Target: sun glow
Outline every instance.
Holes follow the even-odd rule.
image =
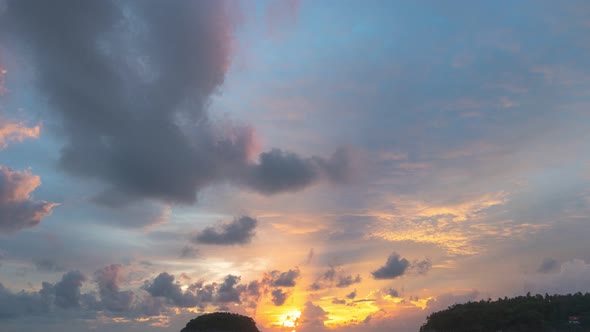
[[[293,310],[279,317],[279,324],[284,327],[290,328],[294,329],[290,332],[295,332],[294,328],[298,325],[298,321],[302,313],[298,310]]]

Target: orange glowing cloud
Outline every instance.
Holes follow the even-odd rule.
[[[31,193],[41,184],[40,177],[32,174],[30,171],[16,171],[0,164],[0,233],[9,233],[26,228],[33,227],[40,223],[41,219],[51,214],[53,208],[60,204],[43,201],[37,201],[33,200]]]
[[[0,150],[7,148],[8,142],[13,141],[21,142],[28,138],[38,138],[40,133],[41,125],[36,125],[32,127],[29,127],[22,122],[9,122],[1,118],[0,119]]]

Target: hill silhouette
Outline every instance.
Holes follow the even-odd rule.
[[[188,322],[185,328],[184,328],[179,332],[260,332],[256,326],[255,321],[249,317],[237,314],[225,312],[217,312],[215,313],[205,314],[197,317]]]
[[[494,332],[498,331],[507,332],[549,332],[572,331],[590,331],[590,293],[580,293],[564,295],[536,295],[531,297],[530,293],[525,296],[484,301],[472,302],[454,305],[444,310],[431,314],[419,331],[424,332]]]

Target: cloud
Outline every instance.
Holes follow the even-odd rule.
[[[35,190],[41,183],[39,176],[35,176],[28,171],[15,171],[5,166],[0,165],[0,233],[10,233],[27,228],[33,227],[39,224],[42,218],[50,215],[53,208],[60,204],[43,201],[35,201],[31,196],[31,192]]]
[[[57,283],[53,287],[54,292],[55,296],[55,304],[60,307],[64,308],[79,307],[80,305],[80,300],[81,296],[80,289],[82,285],[87,279],[87,277],[79,271],[70,271],[63,275],[62,279]]]
[[[178,307],[195,307],[198,302],[197,297],[188,292],[183,292],[180,287],[180,285],[174,282],[175,277],[165,272],[158,275],[151,283],[146,283],[143,288],[145,290],[152,296],[165,298]]]
[[[221,224],[217,229],[213,227],[207,227],[193,238],[192,241],[203,244],[220,245],[241,245],[250,243],[255,234],[255,229],[257,225],[257,220],[247,216],[242,216],[242,217],[235,219],[231,222]]]
[[[352,275],[343,276],[339,276],[339,279],[337,285],[336,283],[336,287],[340,288],[344,288],[354,284],[356,283],[360,283],[362,279],[361,278],[359,274],[358,274],[353,279]]]
[[[0,319],[13,318],[23,315],[39,314],[49,312],[52,301],[49,292],[29,292],[23,291],[16,293],[11,292],[0,283]]]
[[[432,267],[432,262],[428,259],[424,259],[426,260],[417,261],[417,260],[412,262],[410,269],[413,272],[422,275],[426,274]]]
[[[537,272],[542,273],[548,273],[553,271],[559,268],[558,261],[554,259],[546,258],[545,258],[540,265],[537,270]]]
[[[348,299],[352,299],[356,298],[357,293],[356,288],[354,291],[346,295],[346,296]]]
[[[265,275],[265,282],[269,284],[270,286],[275,287],[294,287],[296,284],[296,280],[300,275],[300,270],[297,268],[292,270],[290,269],[286,272],[282,272],[275,270],[270,272]]]
[[[248,186],[264,194],[269,195],[287,191],[298,191],[325,177],[335,182],[341,182],[346,180],[351,172],[349,163],[351,158],[346,150],[342,149],[337,151],[331,158],[325,159],[320,157],[302,158],[295,154],[283,151],[279,149],[274,149],[269,152],[265,152],[260,155],[258,164],[251,166],[244,180]]]
[[[51,259],[47,258],[36,258],[34,259],[33,260],[33,264],[37,270],[37,271],[44,272],[61,272],[65,271],[65,267],[59,264],[55,261]]]
[[[346,304],[346,300],[343,299],[341,300],[337,298],[335,298],[332,300],[332,304],[337,304],[342,305]]]
[[[188,245],[186,246],[184,246],[181,250],[180,257],[183,258],[194,258],[198,257],[200,252],[199,249]]]
[[[385,265],[376,270],[371,273],[375,279],[394,279],[404,274],[410,265],[409,261],[405,258],[401,258],[400,255],[394,252],[389,256]]]
[[[393,288],[389,288],[386,293],[392,297],[399,297],[399,293],[398,290],[397,290]]]
[[[240,287],[239,289],[235,287],[240,281],[242,277],[231,275],[227,275],[224,279],[223,283],[218,287],[215,299],[219,303],[227,303],[232,302],[237,303],[241,303],[240,298],[241,294],[245,287]]]
[[[38,125],[31,127],[26,126],[23,122],[9,122],[1,117],[0,118],[0,150],[6,149],[8,146],[8,142],[13,141],[21,142],[28,138],[35,138],[39,137],[40,129],[40,125]],[[4,70],[0,66],[0,72]],[[1,76],[1,72],[0,75],[0,84],[1,86]],[[0,86],[0,92],[3,88]]]
[[[480,293],[478,290],[474,289],[470,291],[465,293],[447,293],[441,294],[432,299],[428,300],[426,304],[427,306],[427,310],[429,313],[445,309],[454,304],[467,302],[476,300],[479,297]]]
[[[297,330],[303,332],[313,332],[322,331],[326,329],[324,323],[328,318],[328,313],[322,307],[318,305],[314,305],[311,301],[306,302],[302,311],[301,312],[301,316],[299,319],[299,324]]]
[[[100,297],[102,305],[107,309],[115,312],[128,310],[132,307],[134,299],[134,293],[131,291],[120,291],[120,276],[122,265],[118,264],[112,264],[95,272],[95,279],[97,283]]]
[[[581,259],[572,259],[561,264],[558,272],[538,275],[532,277],[526,280],[524,290],[536,293],[565,294],[579,292],[586,292],[590,287],[590,264]]]
[[[0,319],[13,318],[25,315],[38,315],[51,312],[55,306],[65,309],[75,308],[80,307],[82,297],[80,291],[83,283],[87,280],[86,276],[79,271],[69,271],[62,276],[61,280],[54,284],[47,282],[43,282],[41,290],[33,292],[23,291],[15,293],[6,288],[0,283]]]
[[[288,293],[283,291],[282,289],[276,289],[271,292],[272,298],[272,302],[273,302],[275,306],[280,306],[284,304],[288,296]]]
[[[241,303],[241,296],[245,293],[249,305],[254,306],[260,294],[257,281],[246,285],[239,284],[241,277],[227,274],[222,283],[203,284],[203,282],[198,282],[188,285],[184,291],[178,282],[175,282],[175,277],[165,272],[161,273],[151,281],[146,281],[142,288],[154,297],[166,299],[170,303],[177,307],[186,308],[198,307],[202,309],[209,304],[221,306],[231,303]]]
[[[349,169],[345,150],[337,151],[331,158],[317,157],[304,158],[278,149],[262,153],[255,162],[256,139],[252,127],[212,118],[207,109],[210,96],[220,88],[230,64],[231,23],[223,1],[133,1],[99,1],[87,5],[74,0],[61,0],[48,3],[37,3],[33,1],[9,1],[0,26],[1,39],[12,43],[2,46],[9,47],[34,67],[36,86],[50,103],[50,107],[62,120],[60,131],[65,139],[58,165],[69,174],[84,178],[100,180],[109,187],[95,201],[105,203],[105,197],[117,197],[123,204],[143,199],[158,200],[168,204],[193,204],[200,189],[213,184],[230,182],[266,194],[300,190],[320,180],[341,182]]]

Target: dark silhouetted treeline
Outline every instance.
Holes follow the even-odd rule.
[[[252,318],[242,315],[224,312],[215,312],[217,313],[205,314],[200,316],[188,322],[185,328],[182,329],[181,332],[255,332],[260,332],[257,328],[255,322]]]
[[[536,295],[532,297],[530,293],[525,296],[492,300],[456,304],[444,310],[433,313],[427,318],[427,322],[421,327],[420,332],[495,332],[499,331],[506,332],[521,332],[586,331],[590,331],[590,293],[580,293],[564,295]]]

